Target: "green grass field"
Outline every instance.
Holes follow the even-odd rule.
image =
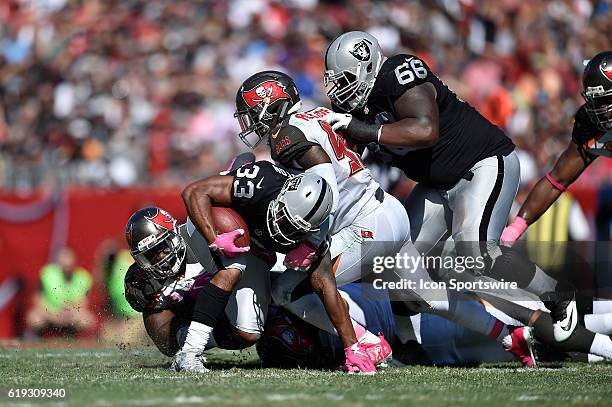
[[[253,407],[272,405],[309,407],[320,406],[439,406],[444,405],[513,406],[612,405],[612,364],[566,364],[527,370],[516,364],[489,365],[477,368],[445,368],[423,367],[390,368],[374,376],[351,376],[336,372],[297,370],[261,369],[253,349],[240,353],[218,352],[209,356],[210,365],[217,370],[207,375],[179,374],[168,370],[169,360],[149,348],[120,350],[54,349],[0,350],[0,406],[24,406],[43,405],[70,406],[170,406],[193,405],[230,406],[236,405]],[[48,401],[28,399],[9,399],[6,392],[11,388],[66,388],[67,398]]]

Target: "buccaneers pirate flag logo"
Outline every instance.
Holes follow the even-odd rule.
[[[279,100],[284,100],[282,99],[290,100],[290,96],[286,91],[284,86],[278,82],[273,80],[268,80],[258,85],[253,89],[242,92],[243,97],[248,106],[253,107],[261,104],[270,105]]]

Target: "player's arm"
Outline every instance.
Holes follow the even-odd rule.
[[[143,321],[147,333],[153,342],[162,354],[171,357],[178,351],[179,347],[176,335],[179,329],[183,326],[187,325],[189,321],[181,318],[175,314],[172,310],[164,310],[157,312],[154,310],[148,309],[143,312]]]
[[[337,180],[333,165],[329,156],[323,148],[317,145],[311,147],[300,156],[296,157],[296,161],[305,171],[314,173],[322,177],[329,184],[332,191],[332,196],[333,200],[332,207],[332,213],[336,210],[339,198],[339,193],[337,184]]]
[[[235,246],[234,241],[244,233],[244,231],[238,230],[217,235],[212,222],[212,218],[211,209],[213,205],[229,207],[232,203],[232,191],[234,176],[213,176],[196,182],[189,185],[183,190],[182,195],[189,217],[198,231],[210,244],[211,249],[217,249],[221,251],[226,255],[231,256],[248,250],[248,248],[240,248]]]
[[[357,342],[354,330],[349,316],[347,304],[340,295],[337,289],[335,277],[332,272],[332,264],[329,251],[323,258],[317,267],[310,274],[310,280],[313,290],[323,301],[326,311],[340,338],[344,348],[349,347]]]
[[[436,87],[429,80],[433,76],[425,63],[417,57],[409,55],[396,55],[385,62],[377,80],[382,88],[380,90],[393,104],[395,123],[365,123],[348,114],[333,113],[326,118],[334,130],[342,129],[343,133],[359,143],[377,142],[385,145],[408,146],[415,148],[425,148],[434,144],[439,139],[439,113],[436,100],[437,94]]]
[[[397,117],[401,120],[388,124],[381,125],[379,143],[387,145],[407,146],[416,147],[428,147],[434,144],[438,140],[439,134],[439,113],[436,101],[436,91],[434,86],[429,81],[408,90],[399,98],[394,103]]]
[[[345,369],[350,372],[372,373],[376,371],[376,368],[371,360],[362,344],[357,341],[354,329],[350,318],[347,304],[340,294],[337,289],[335,277],[332,270],[332,263],[329,251],[328,250],[318,265],[310,274],[310,282],[314,291],[317,293],[323,302],[327,313],[330,320],[334,326],[343,345],[345,356]]]
[[[401,119],[393,123],[383,124],[370,124],[360,121],[349,114],[334,113],[328,116],[327,120],[331,123],[334,131],[340,131],[358,143],[365,143],[376,142],[387,145],[406,146],[425,148],[434,144],[439,139],[439,113],[436,101],[436,89],[430,82],[425,82],[405,91],[394,103],[397,117]]]
[[[527,227],[539,219],[539,218],[580,175],[591,162],[582,156],[576,143],[572,141],[558,159],[552,171],[538,181],[519,210],[517,217],[509,226],[505,228],[500,240],[506,244],[513,244],[523,234]]]

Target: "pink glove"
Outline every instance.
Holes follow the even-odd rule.
[[[314,259],[314,256],[318,248],[312,243],[308,241],[302,241],[296,248],[287,253],[284,260],[284,264],[286,267],[301,271],[308,269],[311,265]]]
[[[376,368],[363,345],[358,342],[344,349],[345,355],[345,370],[350,374],[366,374],[370,375],[376,373]]]
[[[212,251],[218,251],[222,254],[228,257],[232,257],[238,254],[248,252],[250,248],[249,246],[245,247],[237,247],[234,242],[238,238],[244,235],[244,229],[236,229],[236,230],[218,235],[214,242],[208,246]]]
[[[500,238],[501,244],[510,247],[512,247],[514,244],[522,235],[528,227],[526,221],[521,217],[517,217],[513,222],[504,229],[502,234]]]

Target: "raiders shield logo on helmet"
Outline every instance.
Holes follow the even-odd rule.
[[[355,44],[355,45],[351,51],[350,52],[355,58],[361,61],[366,61],[370,59],[371,52],[370,49],[370,45],[369,45],[367,40],[364,39]]]

